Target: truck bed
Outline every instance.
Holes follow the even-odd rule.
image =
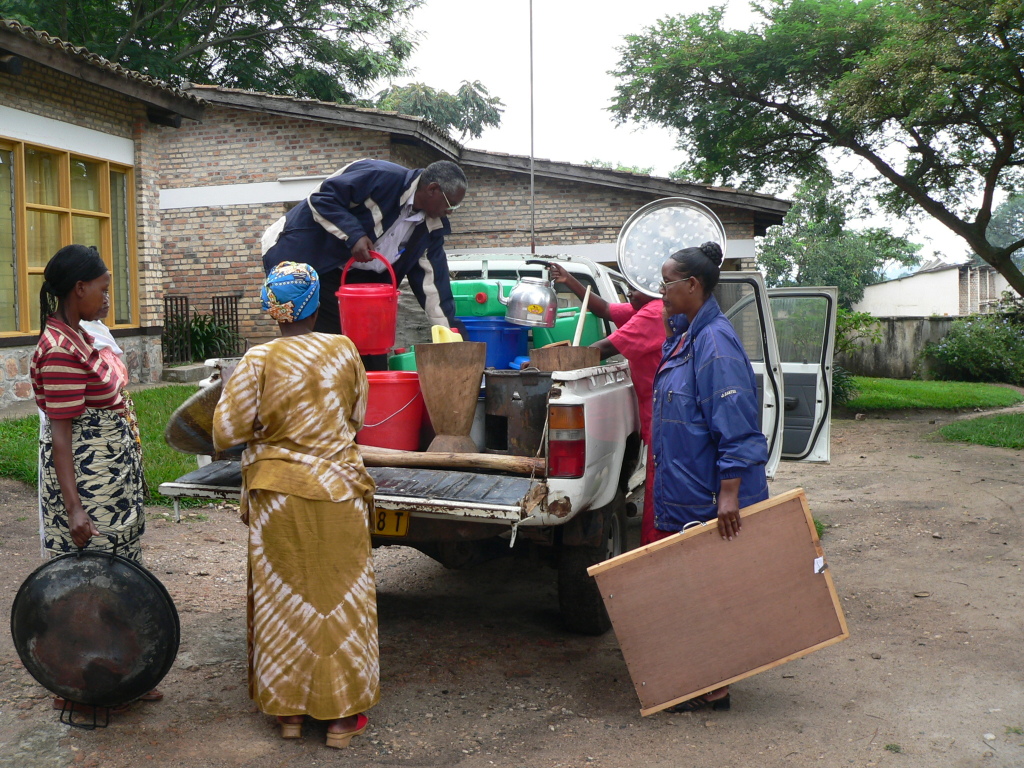
[[[533,499],[540,501],[546,497],[546,489],[541,481],[525,477],[446,470],[373,467],[367,469],[377,485],[375,503],[378,507],[414,510],[423,513],[437,512],[448,516],[517,521],[530,512],[529,505]],[[161,494],[174,498],[178,516],[178,496],[192,497],[238,499],[241,491],[241,464],[236,461],[217,461],[158,487]]]

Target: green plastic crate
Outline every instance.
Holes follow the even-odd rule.
[[[410,348],[408,352],[393,354],[388,361],[388,369],[392,371],[417,371],[414,348]]]
[[[456,308],[456,317],[486,317],[505,316],[507,307],[497,299],[498,284],[500,284],[503,297],[508,296],[515,282],[506,280],[458,280],[450,282]],[[481,303],[477,298],[481,293],[485,300]]]
[[[550,328],[533,327],[533,347],[537,348],[561,341],[572,341],[575,333],[579,312],[578,307],[558,310],[554,327]],[[588,346],[605,337],[605,324],[591,312],[587,312],[583,330],[579,346]]]

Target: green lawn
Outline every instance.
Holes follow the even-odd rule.
[[[156,492],[160,483],[171,481],[198,468],[195,455],[181,453],[169,447],[164,440],[164,431],[171,415],[182,402],[199,389],[195,386],[178,385],[148,389],[132,394],[138,416],[143,448],[143,460],[146,478],[150,491],[149,503],[170,505],[172,501]]]
[[[980,417],[957,422],[944,426],[939,430],[941,435],[948,440],[1015,449],[1019,450],[1024,449],[1024,413],[1014,413]]]
[[[860,393],[845,406],[848,410],[862,412],[881,410],[926,409],[951,410],[981,408],[991,408],[1011,406],[1024,401],[1024,396],[1015,390],[997,385],[965,382],[925,381],[903,380],[862,377],[854,377],[854,383]]]
[[[37,482],[39,419],[37,414],[17,420],[0,420],[0,443],[4,446],[0,454],[0,476],[15,479],[35,486]]]
[[[196,386],[178,385],[148,389],[136,392],[132,395],[138,415],[143,446],[144,468],[150,491],[149,503],[168,505],[171,501],[155,492],[160,483],[172,480],[197,468],[196,457],[177,452],[165,444],[163,437],[164,430],[171,414],[185,399],[197,390]],[[37,415],[20,419],[0,421],[0,443],[5,446],[0,458],[0,476],[11,478],[33,485],[37,484],[38,468],[38,437],[39,423]]]

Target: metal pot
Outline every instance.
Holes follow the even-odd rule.
[[[508,322],[518,325],[549,328],[554,327],[557,307],[556,292],[551,281],[542,278],[530,277],[520,277],[507,298],[503,297],[499,288],[497,295],[499,301],[507,307],[505,317]],[[548,265],[546,261],[529,260],[527,264],[535,263]]]

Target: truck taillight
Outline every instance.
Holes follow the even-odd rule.
[[[578,478],[584,476],[586,461],[586,441],[584,417],[584,410],[582,405],[574,406],[550,406],[549,411],[548,440],[548,464],[547,473],[549,477]]]

